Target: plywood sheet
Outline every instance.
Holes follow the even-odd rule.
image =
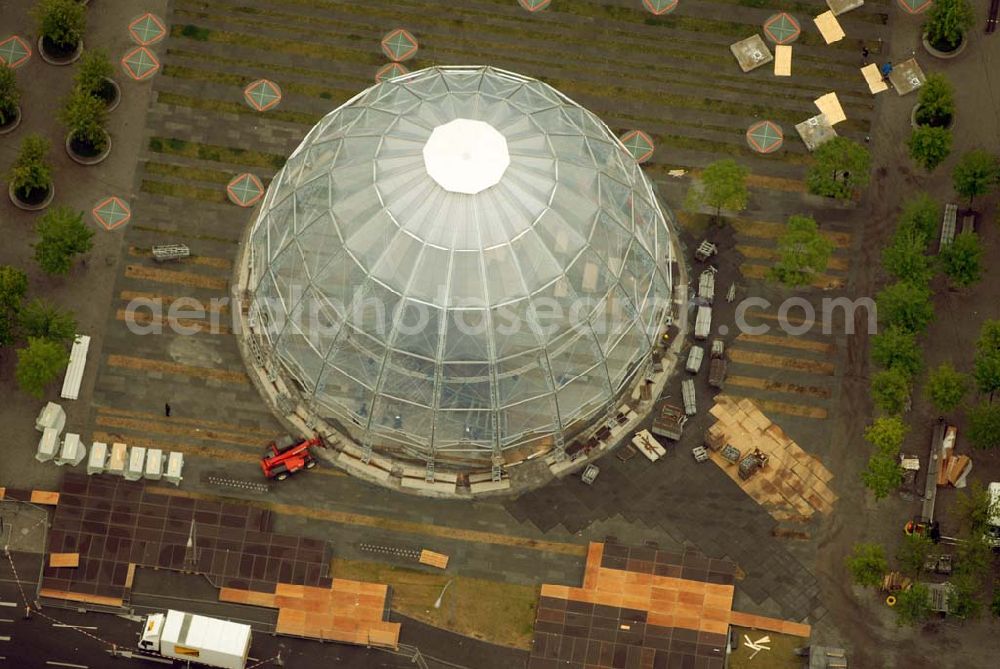
[[[39,595],[44,598],[58,599],[82,602],[118,608],[123,607],[123,600],[118,598],[51,589],[43,588],[39,591]]]
[[[425,549],[420,552],[419,563],[435,567],[441,569],[446,569],[448,564],[449,558],[447,555],[438,553]]]
[[[50,553],[49,567],[72,567],[74,568],[79,566],[79,553]]]
[[[784,45],[780,44],[775,46],[775,55],[774,72],[775,76],[791,76],[791,68],[793,49],[792,45]]]
[[[846,116],[838,98],[836,92],[830,92],[816,99],[814,102],[817,107],[824,115],[827,121],[831,126],[846,120]]]
[[[32,490],[30,501],[34,504],[47,505],[54,506],[58,504],[59,498],[59,493],[57,492],[37,490]]]
[[[841,25],[832,11],[827,11],[815,17],[814,22],[817,28],[823,37],[826,43],[829,44],[836,42],[844,38],[845,34]]]
[[[878,67],[874,62],[859,68],[872,94],[876,94],[884,91],[888,89],[888,85],[883,79]]]

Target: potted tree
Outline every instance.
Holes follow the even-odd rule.
[[[15,74],[12,68],[0,63],[0,136],[11,132],[20,125],[21,116],[19,104],[20,95]]]
[[[82,165],[95,165],[106,159],[111,149],[111,138],[105,127],[107,116],[107,110],[103,101],[78,87],[73,92],[60,112],[60,119],[66,127],[68,132],[65,143],[66,151],[73,160]]]
[[[919,90],[918,101],[911,113],[911,125],[915,128],[919,126],[929,126],[937,128],[952,128],[954,124],[955,106],[953,88],[947,78],[940,74],[934,73],[927,76],[925,83]]]
[[[85,13],[83,4],[75,0],[41,0],[33,12],[38,24],[38,49],[43,60],[54,65],[67,65],[76,61],[81,55],[83,48],[83,36],[85,28]]]
[[[960,54],[967,44],[966,33],[971,27],[974,21],[974,13],[969,0],[935,0],[928,13],[928,19],[924,25],[922,42],[926,50],[932,55],[939,58],[952,58]]]
[[[8,191],[11,201],[19,208],[31,211],[46,208],[54,197],[55,187],[52,179],[51,168],[45,160],[49,147],[49,142],[43,137],[37,134],[31,134],[24,138],[18,155],[7,176],[9,187]]]
[[[114,72],[114,68],[105,49],[93,49],[84,53],[75,76],[75,82],[77,87],[104,102],[108,112],[114,111],[118,106],[121,100],[121,88],[111,76]]]

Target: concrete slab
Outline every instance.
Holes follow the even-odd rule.
[[[911,58],[894,66],[889,75],[889,80],[900,96],[903,96],[913,92],[922,86],[927,79],[915,58]]]
[[[837,136],[836,131],[822,113],[796,125],[796,129],[808,149],[812,151],[823,144]]]
[[[737,42],[730,45],[730,49],[743,72],[749,72],[774,60],[774,58],[763,39],[758,33],[752,36]]]

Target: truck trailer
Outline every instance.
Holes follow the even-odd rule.
[[[142,636],[138,645],[140,649],[158,654],[167,658],[187,661],[221,669],[245,669],[251,641],[251,626],[174,610],[169,610],[165,613],[150,614],[145,621]]]

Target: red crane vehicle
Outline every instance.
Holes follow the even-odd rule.
[[[309,450],[313,447],[322,446],[322,442],[319,436],[308,439],[296,439],[290,436],[286,436],[269,443],[260,461],[261,469],[267,479],[285,480],[290,475],[304,469],[310,469],[316,466],[317,462]]]

